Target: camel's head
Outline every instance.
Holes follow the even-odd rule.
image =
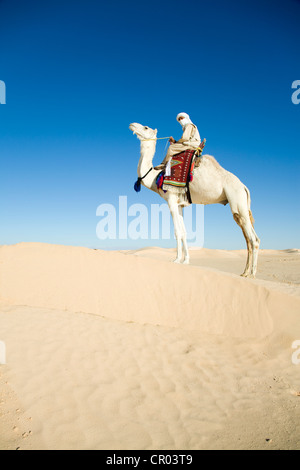
[[[150,139],[155,139],[157,135],[157,129],[155,129],[155,130],[147,126],[144,126],[138,123],[133,123],[128,127],[134,132],[132,133],[136,134],[139,140]]]

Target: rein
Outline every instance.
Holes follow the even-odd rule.
[[[141,188],[141,182],[153,169],[153,167],[151,167],[143,177],[138,177],[138,178],[134,185],[134,189],[136,192],[140,192]]]
[[[151,167],[144,176],[138,178],[134,185],[134,189],[136,192],[140,192],[141,190],[141,182],[153,169],[153,167]],[[141,141],[152,141],[157,140],[170,139],[170,137],[161,137],[159,138],[153,138],[145,139],[141,139]]]
[[[157,140],[170,139],[170,137],[162,137],[160,138],[153,138],[145,139],[141,139],[141,141],[146,141]]]

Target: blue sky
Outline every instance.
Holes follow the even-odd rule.
[[[300,37],[299,32],[300,2],[296,0],[223,1],[219,0],[195,1],[122,1],[108,2],[88,0],[37,1],[1,0],[0,5],[0,79],[6,83],[6,105],[0,105],[0,245],[31,241],[77,245],[99,248],[129,248],[148,245],[175,246],[174,241],[128,240],[99,240],[96,235],[97,207],[105,203],[118,207],[119,196],[127,195],[129,205],[140,203],[149,206],[163,202],[157,195],[145,189],[137,195],[133,190],[139,154],[139,143],[127,127],[132,121],[158,128],[159,136],[181,137],[181,129],[175,118],[179,112],[187,112],[198,127],[202,138],[207,138],[206,152],[214,155],[222,166],[236,174],[250,189],[257,231],[262,241],[262,248],[283,248],[299,247],[299,208],[300,106],[292,103],[292,83],[300,78]],[[243,235],[232,219],[229,207],[213,205],[205,208],[205,246],[209,248],[239,249],[245,247]],[[159,142],[154,162],[158,164],[163,159],[165,142]]]

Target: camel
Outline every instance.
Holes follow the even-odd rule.
[[[229,204],[235,221],[242,230],[247,246],[247,260],[245,269],[242,276],[254,278],[256,274],[259,245],[260,241],[254,229],[254,221],[250,207],[250,191],[236,176],[220,166],[213,156],[206,154],[201,157],[200,165],[195,167],[193,180],[190,184],[190,191],[192,203],[205,205],[216,204]],[[157,188],[156,179],[160,171],[153,168],[153,159],[156,151],[157,135],[157,130],[137,123],[132,123],[129,127],[140,141],[141,152],[137,170],[139,182],[147,188],[159,194],[168,204],[173,220],[175,236],[177,241],[177,255],[174,263],[189,264],[189,253],[183,216],[183,208],[186,204],[182,196],[169,191],[165,192]]]

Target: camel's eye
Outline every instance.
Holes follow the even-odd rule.
[[[145,127],[144,125],[144,129],[147,130],[150,128],[146,126]]]

